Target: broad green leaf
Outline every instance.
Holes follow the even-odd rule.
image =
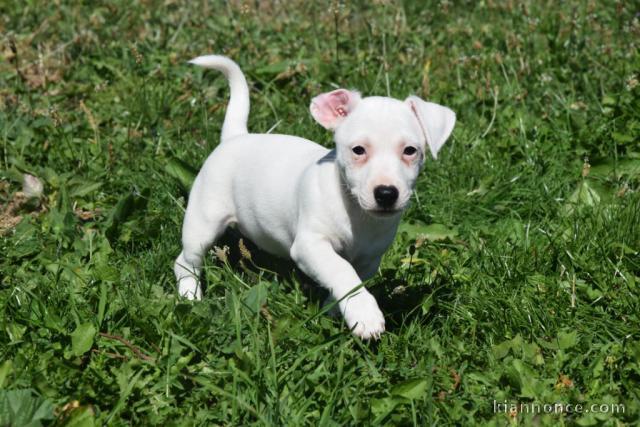
[[[110,419],[123,409],[122,408],[126,403],[128,397],[132,392],[144,370],[140,369],[134,374],[129,361],[120,366],[120,370],[112,369],[112,371],[115,375],[117,383],[120,389],[120,396],[115,406],[111,411],[107,419]]]
[[[13,365],[12,360],[5,360],[0,367],[0,388],[4,387],[5,383],[5,382],[10,374],[11,374]]]
[[[16,323],[12,322],[7,325],[5,330],[9,336],[10,342],[15,343],[21,340],[27,328],[26,326]]]
[[[143,211],[146,207],[148,199],[150,195],[150,190],[147,188],[140,192],[131,192],[120,199],[112,211],[108,221],[108,226],[105,232],[105,234],[110,241],[112,241],[116,239],[120,233],[122,225],[135,213]]]
[[[511,340],[507,340],[495,345],[492,347],[492,351],[495,357],[499,359],[501,359],[505,357],[509,352],[511,348]]]
[[[374,424],[381,422],[384,418],[390,414],[399,404],[403,402],[403,399],[395,397],[386,397],[379,399],[372,399],[371,404],[371,410],[375,418]]]
[[[0,391],[0,425],[5,426],[19,426],[38,427],[42,425],[42,421],[54,419],[53,406],[47,399],[34,395],[33,390],[29,389],[18,390]]]
[[[539,382],[534,371],[520,359],[514,359],[512,362],[513,374],[518,376],[518,382],[520,386],[520,396],[530,398],[535,398],[538,394]]]
[[[109,220],[110,224],[105,233],[108,238],[112,240],[116,237],[120,227],[132,213],[134,209],[134,195],[130,192],[119,200],[112,212]]]
[[[424,396],[427,388],[428,383],[426,379],[412,379],[399,384],[393,387],[391,391],[392,395],[406,398],[411,400],[418,399]]]
[[[541,353],[539,346],[535,343],[523,343],[523,351],[528,361],[529,361],[535,365],[540,365],[544,364],[544,359]]]
[[[80,406],[72,411],[66,418],[64,423],[65,427],[92,427],[95,425],[94,412],[92,408],[88,406]]]
[[[96,332],[95,326],[91,323],[83,323],[76,328],[71,334],[72,344],[72,351],[74,355],[79,356],[90,350],[93,344]]]
[[[577,331],[565,332],[563,331],[558,333],[558,343],[559,349],[564,350],[572,347],[577,344],[578,340],[578,336]]]
[[[607,190],[602,184],[590,179],[584,179],[579,182],[575,191],[570,195],[564,208],[565,213],[570,214],[577,208],[588,207],[593,207],[601,203],[601,201],[610,200],[612,192]]]
[[[522,346],[522,338],[520,334],[516,334],[514,338],[502,342],[493,346],[492,350],[496,358],[501,359],[505,357],[509,352],[509,350],[520,350]]]
[[[244,304],[249,308],[255,313],[258,313],[263,305],[266,303],[268,293],[266,284],[262,283],[254,286],[249,289],[244,296]]]
[[[31,256],[40,252],[41,250],[41,245],[35,237],[31,238],[27,235],[22,234],[22,237],[12,249],[10,255],[15,258],[23,258]],[[29,227],[28,222],[23,220],[18,227],[23,229]],[[17,229],[16,232],[20,232]]]
[[[165,167],[165,171],[173,178],[177,181],[182,191],[188,194],[189,191],[197,174],[197,171],[187,163],[177,158],[170,158]]]
[[[118,280],[120,276],[120,271],[113,266],[109,265],[105,262],[100,262],[95,265],[93,269],[95,278],[104,282],[114,282]]]
[[[594,177],[607,178],[612,177],[617,178],[621,176],[637,177],[640,176],[640,159],[630,158],[625,159],[619,159],[617,162],[612,159],[596,163],[590,168],[589,177]]]
[[[619,144],[623,145],[634,141],[635,137],[631,135],[617,132],[613,132],[612,135],[613,139]]]
[[[487,193],[490,189],[495,179],[493,176],[488,175],[483,178],[480,182],[479,186],[465,194],[468,196],[481,196]]]
[[[444,351],[437,337],[433,336],[435,337],[430,338],[429,343],[429,347],[434,353],[438,358],[442,358],[444,355]]]
[[[590,206],[594,206],[599,203],[601,199],[601,195],[593,188],[589,181],[585,179],[580,182],[577,189],[574,192],[569,198],[569,201],[575,204]]]
[[[423,300],[421,307],[422,314],[424,315],[428,314],[428,313],[431,308],[435,303],[434,301],[433,294],[428,294]]]
[[[101,182],[86,182],[81,184],[74,187],[72,191],[69,192],[70,197],[81,197],[91,193],[102,187],[103,183]]]

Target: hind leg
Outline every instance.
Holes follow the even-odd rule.
[[[179,295],[191,300],[199,300],[203,297],[199,279],[204,257],[207,251],[222,234],[229,223],[229,215],[221,214],[206,215],[190,203],[185,214],[182,235],[183,250],[175,261],[174,270],[177,279]]]

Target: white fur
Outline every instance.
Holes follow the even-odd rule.
[[[375,299],[364,287],[354,290],[377,272],[381,257],[393,241],[402,211],[408,203],[428,145],[434,157],[450,133],[455,122],[455,114],[447,108],[411,97],[404,101],[380,97],[361,98],[358,93],[342,90],[315,97],[310,108],[315,119],[324,126],[335,131],[336,149],[330,150],[300,137],[271,134],[249,134],[246,126],[249,109],[249,91],[244,77],[238,66],[228,58],[211,55],[194,59],[191,63],[222,71],[230,81],[231,96],[222,131],[222,142],[209,156],[193,184],[185,216],[182,233],[183,249],[174,266],[180,295],[192,299],[201,299],[199,276],[204,254],[229,225],[236,224],[240,232],[270,254],[293,259],[300,269],[322,286],[328,289],[337,301],[348,326],[354,334],[365,339],[378,338],[384,330],[385,321]],[[380,207],[374,195],[376,186],[396,186],[398,195],[392,206]],[[357,144],[366,148],[365,157],[356,155],[352,150]],[[405,146],[413,146],[417,151],[411,155],[402,154]]]

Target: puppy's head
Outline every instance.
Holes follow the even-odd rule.
[[[310,108],[312,116],[319,124],[335,133],[337,161],[349,191],[363,210],[375,216],[393,216],[402,211],[408,203],[418,175],[424,163],[427,149],[434,158],[452,132],[456,118],[454,111],[437,104],[426,102],[412,95],[403,101],[385,97],[361,97],[359,93],[343,89],[339,89],[313,98]]]

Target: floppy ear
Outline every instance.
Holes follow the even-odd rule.
[[[411,109],[413,113],[416,117],[424,135],[433,157],[436,158],[439,151],[450,135],[454,127],[456,120],[456,114],[449,108],[433,103],[424,101],[418,97],[414,96],[409,96],[405,101]]]
[[[312,99],[310,107],[310,111],[314,119],[321,125],[327,129],[331,130],[335,130],[339,124],[343,121],[345,117],[353,111],[361,98],[359,92],[351,91],[344,89],[339,89],[331,92],[320,94]]]

